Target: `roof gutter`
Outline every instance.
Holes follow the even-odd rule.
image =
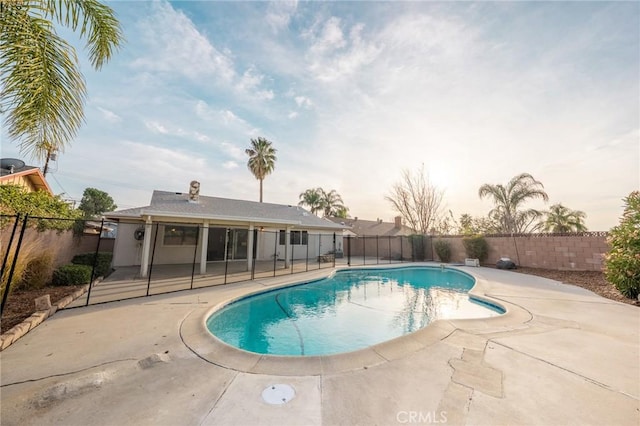
[[[103,215],[108,218],[132,218],[144,220],[144,216],[151,216],[173,218],[211,220],[215,220],[229,222],[243,222],[257,224],[268,224],[296,226],[300,228],[311,229],[325,229],[342,230],[345,226],[328,221],[327,226],[315,225],[303,225],[302,221],[298,221],[279,219],[274,219],[251,217],[228,216],[216,215],[191,214],[185,213],[171,213],[171,212],[142,209],[138,215],[126,215],[110,216],[107,214]]]

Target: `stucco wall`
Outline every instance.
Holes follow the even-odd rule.
[[[603,258],[610,248],[606,241],[606,236],[602,234],[584,235],[556,235],[533,234],[526,236],[517,236],[485,237],[489,246],[489,254],[485,264],[494,264],[502,257],[508,257],[515,261],[520,266],[561,270],[588,270],[601,271],[603,267]],[[452,262],[463,262],[466,256],[461,237],[436,237],[440,239],[447,241],[452,245]]]
[[[29,228],[25,230],[19,255],[19,259],[30,259],[45,252],[49,252],[53,257],[54,267],[69,263],[75,255],[79,254],[95,252],[98,239],[98,235],[84,235],[80,237],[74,237],[72,230],[59,233],[54,230],[50,230],[39,232],[33,228]],[[0,254],[3,258],[9,243],[11,235],[11,228],[3,230],[0,234]],[[113,250],[113,239],[106,239],[102,238],[100,246],[100,252],[109,252]],[[18,242],[20,229],[18,228],[11,246],[12,254]],[[9,257],[10,263],[14,257]]]
[[[118,226],[118,231],[114,247],[113,267],[140,265],[141,262],[142,241],[139,241],[134,238],[134,231],[139,228],[140,224],[125,223],[121,222]]]

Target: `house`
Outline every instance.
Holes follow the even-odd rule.
[[[417,233],[409,227],[402,224],[402,218],[398,216],[394,218],[394,222],[383,222],[380,218],[374,221],[370,220],[362,220],[356,217],[354,218],[348,218],[328,217],[328,219],[336,223],[341,224],[347,227],[348,231],[352,232],[352,236],[407,236]]]
[[[192,181],[189,193],[171,192],[155,190],[148,206],[117,211],[104,214],[105,218],[118,222],[118,230],[114,247],[113,267],[140,265],[140,276],[147,276],[152,255],[154,264],[180,264],[196,262],[200,264],[200,273],[205,275],[207,262],[226,261],[245,261],[250,269],[254,260],[274,260],[274,256],[285,261],[286,268],[292,259],[301,259],[324,255],[342,247],[342,233],[344,226],[316,216],[298,206],[265,203],[206,196],[200,196],[200,183]]]
[[[11,184],[20,186],[24,188],[29,192],[34,192],[40,190],[44,191],[53,197],[53,192],[39,168],[34,166],[28,166],[21,160],[10,158],[4,158],[0,160],[0,185],[6,185]]]

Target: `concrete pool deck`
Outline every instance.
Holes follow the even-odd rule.
[[[605,299],[583,289],[539,277],[485,268],[461,268],[479,280],[473,291],[508,308],[504,316],[488,319],[439,321],[414,334],[355,353],[304,359],[278,358],[248,354],[216,343],[204,330],[204,318],[209,311],[228,300],[290,282],[300,282],[326,276],[331,269],[60,311],[0,354],[1,425],[55,424],[74,425],[196,425],[473,424],[485,425],[544,424],[601,424],[636,425],[640,423],[640,308]],[[278,383],[293,386],[296,396],[284,405],[269,405],[261,397],[263,390]]]

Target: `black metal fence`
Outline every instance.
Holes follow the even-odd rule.
[[[54,267],[60,267],[79,257],[85,261],[89,258],[91,271],[87,291],[68,306],[74,307],[185,290],[215,286],[343,266],[378,265],[412,261],[433,260],[433,253],[430,238],[423,236],[377,236],[357,237],[331,233],[315,233],[311,231],[255,228],[207,227],[181,223],[159,222],[143,225],[138,222],[121,222],[116,225],[102,221],[90,221],[35,217],[20,215],[0,217],[2,228],[1,242],[2,266],[2,313],[10,302],[9,293],[32,288],[29,269],[39,264],[35,260],[48,253]],[[108,254],[114,249],[114,235],[117,231],[118,241],[111,259]],[[111,264],[104,270],[105,257]]]

